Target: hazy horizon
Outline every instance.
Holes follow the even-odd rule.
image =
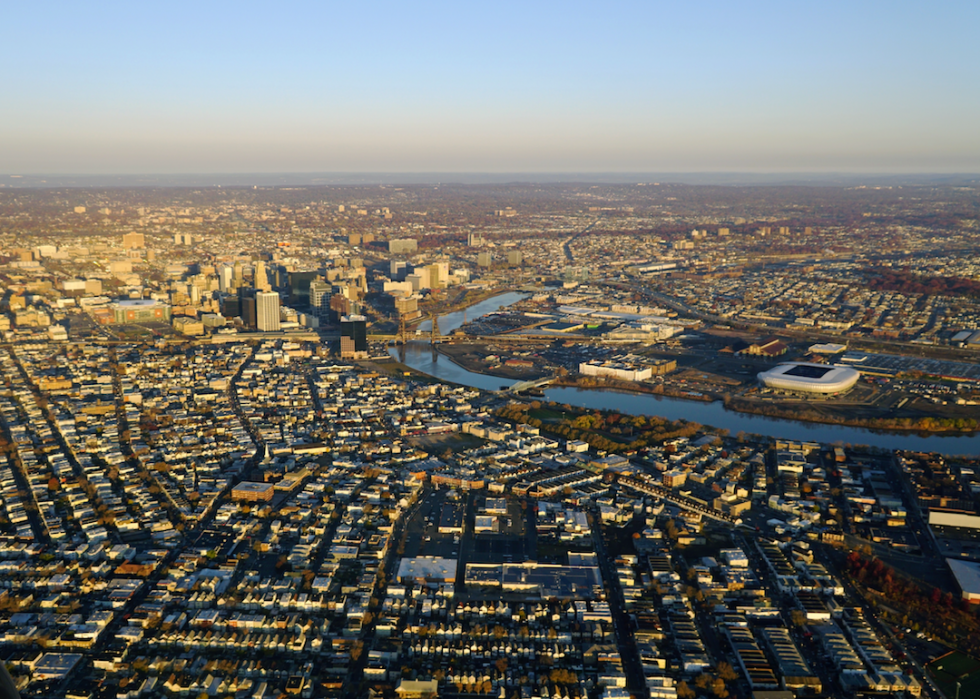
[[[710,172],[637,173],[595,172],[560,173],[526,172],[495,173],[491,172],[292,172],[257,172],[253,173],[153,173],[0,175],[0,189],[115,187],[252,187],[375,185],[383,186],[490,185],[515,184],[572,184],[629,185],[643,184],[721,186],[879,186],[972,185],[980,184],[980,173],[835,173],[805,172],[792,173]]]

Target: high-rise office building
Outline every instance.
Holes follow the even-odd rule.
[[[310,284],[309,291],[310,305],[317,317],[321,319],[325,319],[329,310],[329,301],[332,290],[332,285],[320,279],[315,279]]]
[[[341,358],[367,358],[367,344],[366,317],[359,315],[350,315],[341,318]]]
[[[256,325],[259,331],[274,332],[280,331],[280,300],[278,292],[259,292],[255,294],[256,308]]]
[[[260,260],[255,263],[254,272],[254,285],[257,290],[266,292],[271,291],[271,286],[269,282],[264,261]]]
[[[389,276],[394,281],[404,281],[405,277],[410,273],[411,269],[406,261],[398,260],[391,260],[389,267]]]
[[[444,280],[440,274],[441,270],[439,264],[430,264],[424,268],[428,274],[429,280],[429,287],[433,289],[439,289],[445,287]]]
[[[238,289],[244,286],[244,276],[241,262],[237,261],[233,265],[232,284],[232,288]]]
[[[308,305],[310,301],[309,291],[311,282],[320,276],[318,272],[314,271],[296,271],[288,273],[290,291],[289,302],[291,307],[304,307]]]
[[[219,268],[218,273],[219,290],[223,293],[228,293],[232,287],[233,281],[233,269],[226,265]]]
[[[222,299],[221,308],[221,314],[227,318],[240,317],[241,313],[241,303],[239,298],[236,294],[230,296],[226,296]]]
[[[256,299],[254,294],[247,294],[239,297],[240,309],[240,316],[243,323],[247,328],[254,329],[257,327],[257,312]]]

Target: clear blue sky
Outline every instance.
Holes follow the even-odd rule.
[[[0,28],[0,173],[143,173],[352,171],[593,172],[739,171],[743,172],[980,172],[980,1],[743,1],[549,2],[493,0],[371,2],[127,2],[7,2]]]

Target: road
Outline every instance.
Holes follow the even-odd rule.
[[[911,663],[915,671],[914,676],[923,686],[923,695],[935,699],[945,699],[944,695],[932,681],[925,669],[905,647],[903,643],[895,635],[889,626],[878,619],[874,609],[861,593],[839,569],[835,560],[824,547],[815,547],[815,551],[820,562],[841,581],[845,590],[848,600],[859,604],[865,620],[882,640],[886,639],[892,643],[893,648],[897,649],[906,656]]]
[[[617,574],[607,551],[598,510],[592,503],[586,510],[600,570],[604,583],[607,601],[610,607],[618,650],[627,682],[627,687],[633,697],[649,697],[649,690],[646,683],[642,665],[634,637],[630,618],[625,609],[624,598]]]
[[[599,220],[598,218],[590,224],[564,241],[562,247],[564,254],[569,263],[574,263],[574,256],[571,249],[571,243],[577,238],[585,234],[594,228],[598,224]]]

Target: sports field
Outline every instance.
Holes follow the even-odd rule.
[[[927,665],[927,670],[941,690],[948,699],[973,699],[980,699],[980,661],[956,650],[936,659]],[[957,681],[960,685],[959,692],[957,696]]]

